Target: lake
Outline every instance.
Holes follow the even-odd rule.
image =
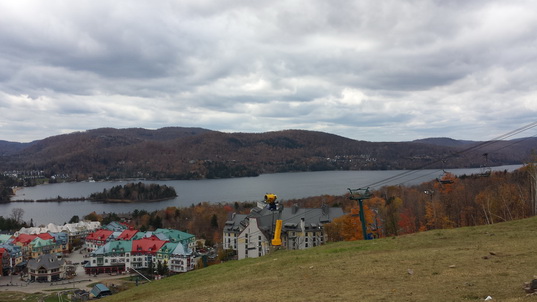
[[[265,174],[256,177],[204,180],[141,181],[145,183],[156,183],[174,187],[179,197],[166,201],[138,203],[108,203],[84,201],[54,202],[13,202],[6,204],[0,204],[0,216],[9,217],[13,208],[22,208],[24,212],[23,220],[28,221],[32,218],[35,225],[52,223],[62,224],[75,215],[82,217],[94,211],[98,213],[107,212],[126,213],[135,209],[151,211],[163,209],[170,206],[184,207],[201,202],[219,203],[217,202],[254,201],[262,200],[265,193],[274,193],[282,200],[301,198],[326,194],[333,195],[343,195],[348,192],[347,188],[356,188],[370,186],[374,189],[386,185],[413,185],[434,179],[441,176],[442,170],[420,170],[414,171],[391,170],[387,171],[332,171]],[[48,184],[25,188],[18,190],[12,200],[20,200],[29,199],[34,200],[61,197],[66,198],[87,197],[92,193],[99,192],[117,185],[125,184],[134,181],[108,181],[106,182],[80,182]],[[481,172],[477,169],[453,169],[448,171],[456,175],[473,174]],[[491,168],[496,171],[512,171],[521,167],[521,165],[510,165]]]

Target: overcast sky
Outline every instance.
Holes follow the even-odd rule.
[[[488,140],[537,120],[537,1],[291,1],[204,1],[29,1],[0,1],[0,140],[26,142],[54,135],[104,127],[124,128],[137,127],[152,129],[171,126],[198,127],[227,132],[262,132],[289,129],[316,130],[367,141],[403,141],[429,137],[449,137],[457,139]],[[536,127],[518,136],[537,135]]]

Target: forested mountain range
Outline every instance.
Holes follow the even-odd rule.
[[[265,173],[296,171],[402,169],[433,168],[456,168],[518,164],[529,160],[532,150],[537,148],[537,138],[490,142],[459,141],[447,138],[434,138],[408,142],[372,142],[356,140],[322,132],[299,130],[290,130],[260,133],[227,133],[199,128],[169,127],[155,130],[136,128],[123,129],[103,128],[50,137],[29,143],[19,143],[0,141],[0,171],[43,171],[45,176],[62,175],[81,180],[91,177],[95,179],[140,177],[145,178],[197,179],[253,176]]]

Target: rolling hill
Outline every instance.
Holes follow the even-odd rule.
[[[537,139],[532,138],[515,141],[500,141],[484,145],[480,142],[458,141],[450,139],[429,139],[410,142],[373,142],[361,141],[321,132],[298,130],[290,130],[260,133],[226,133],[198,128],[169,127],[156,130],[135,128],[125,129],[103,128],[55,136],[25,144],[0,142],[0,171],[42,171],[46,176],[67,175],[73,179],[137,178],[184,179],[219,178],[254,176],[264,173],[296,171],[404,169],[429,168],[453,168],[478,167],[485,164],[482,154],[488,153],[487,165],[518,164],[528,160],[532,149],[537,149]]]
[[[534,234],[537,224],[537,217],[485,226],[443,230],[435,230],[397,237],[373,240],[334,243],[301,251],[277,251],[265,257],[228,262],[139,286],[108,298],[103,301],[170,301],[177,300],[200,301],[421,301],[482,301],[490,295],[495,301],[527,301],[526,294],[522,288],[523,283],[531,280],[536,273],[534,248],[537,244],[537,238]]]

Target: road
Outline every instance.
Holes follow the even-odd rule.
[[[35,282],[29,283],[20,280],[20,275],[6,276],[0,277],[0,291],[15,291],[27,293],[33,293],[53,290],[56,289],[76,289],[91,290],[87,285],[97,282],[101,282],[109,284],[115,279],[126,277],[126,275],[111,276],[107,274],[100,274],[96,276],[91,276],[86,274],[80,262],[88,259],[83,256],[87,253],[81,254],[77,251],[63,257],[64,259],[73,263],[79,263],[76,267],[76,276],[71,279],[52,283],[39,283]]]

